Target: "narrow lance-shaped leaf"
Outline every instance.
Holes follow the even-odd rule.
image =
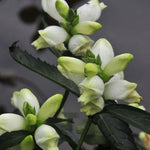
[[[129,124],[130,124],[150,134],[150,113],[147,112],[140,109],[134,107],[121,104],[119,105],[112,105],[105,107],[105,112],[109,113],[117,118],[126,122]]]
[[[108,113],[104,113],[104,112],[99,115],[97,115],[94,117],[94,121],[98,126],[101,131],[110,143],[113,150],[138,150],[134,142],[134,141],[131,130],[130,129],[128,125],[124,122],[114,117],[110,114]]]
[[[33,57],[33,56],[28,54],[27,52],[23,51],[18,47],[14,44],[10,47],[10,54],[14,60],[15,60],[19,63],[23,65],[29,69],[35,72],[60,85],[67,89],[76,95],[80,96],[79,95],[79,90],[77,86],[70,80],[67,79],[63,76],[61,74],[57,69],[55,66],[50,65],[45,62],[42,61],[38,58]]]

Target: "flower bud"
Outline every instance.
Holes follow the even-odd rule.
[[[8,132],[23,130],[27,129],[26,128],[26,122],[24,118],[22,116],[10,113],[8,113],[0,115],[0,129],[5,131]]]
[[[67,6],[63,1],[59,0],[56,0],[55,6],[57,10],[57,11],[59,14],[61,16],[66,19],[67,19],[69,10],[68,4]]]
[[[12,97],[11,101],[14,106],[19,109],[24,116],[26,116],[26,114],[24,112],[23,108],[25,105],[23,104],[28,103],[33,109],[34,110],[35,108],[35,114],[37,114],[39,109],[39,103],[37,99],[33,93],[28,89],[23,89],[19,92],[20,91],[17,91],[13,93],[13,97]]]
[[[59,136],[55,130],[55,129],[50,126],[46,125],[42,125],[36,129],[35,134],[35,140],[38,146],[44,150],[59,150],[57,146],[58,142]]]
[[[32,135],[28,135],[30,136],[26,136],[24,140],[20,143],[20,150],[33,150],[34,148],[34,141]]]
[[[133,59],[133,55],[128,53],[124,53],[126,54],[122,54],[117,56],[113,58],[112,59],[104,68],[104,71],[103,71],[107,76],[111,76],[117,73],[122,71],[128,66],[129,62]]]
[[[104,84],[101,78],[97,76],[93,76],[95,77],[90,77],[86,78],[79,84],[79,88],[81,93],[81,95],[78,99],[78,101],[82,103],[84,105],[85,105],[91,101],[97,99],[103,94],[104,88]]]
[[[93,100],[85,105],[80,111],[83,112],[85,112],[87,116],[93,115],[103,110],[104,106],[104,101],[102,97],[101,96],[97,99]]]
[[[93,43],[93,42],[88,36],[78,35],[74,35],[69,41],[68,48],[69,46],[69,51],[71,51],[71,53],[72,53],[76,56],[86,56],[86,53],[88,49],[91,49],[91,47]]]
[[[32,114],[29,114],[26,116],[26,120],[29,126],[30,124],[31,126],[36,124],[37,120],[37,117],[36,116]]]
[[[96,42],[92,48],[92,52],[96,55],[94,56],[98,56],[99,55],[101,59],[102,63],[101,69],[102,67],[102,70],[114,56],[114,54],[113,49],[111,45],[106,39],[102,38],[103,39],[100,39]]]
[[[99,129],[97,125],[93,124],[92,123],[87,133],[85,140],[86,143],[92,145],[106,145],[107,143],[106,139],[105,138]],[[80,126],[77,126],[77,132],[78,134],[82,134],[83,131],[85,127],[85,122],[84,125]]]
[[[69,79],[73,81],[77,84],[78,84],[85,78],[84,75],[84,69],[85,63],[82,61],[76,58],[70,57],[59,57],[58,60],[57,59],[59,65],[57,67],[58,69],[62,74],[63,75],[68,79]]]
[[[85,22],[80,22],[75,26],[73,28],[71,32],[74,36],[76,34],[80,34],[91,35],[92,34],[102,27],[102,25],[96,22],[88,21],[83,21]]]
[[[31,43],[33,44],[30,44],[36,48],[36,50],[37,50],[45,48],[48,48],[50,45],[40,36],[38,39]]]
[[[101,12],[101,8],[99,4],[99,1],[97,0],[91,0],[86,4],[85,4],[77,9],[77,12],[79,16],[79,20],[80,22],[83,21],[96,21],[100,18]]]
[[[53,96],[48,99],[41,107],[39,111],[37,116],[38,120],[42,122],[46,121],[49,117],[53,117],[59,108],[61,104],[63,97],[61,94],[57,94]]]
[[[137,84],[129,82],[125,80],[115,80],[117,81],[113,81],[109,83],[106,83],[104,92],[104,96],[106,100],[126,100],[128,96],[132,93],[137,86]]]
[[[41,3],[42,1],[42,6],[44,11],[51,16],[51,17],[59,22],[65,22],[65,19],[60,16],[56,9],[55,3],[56,5],[56,0],[42,0]],[[69,7],[66,1],[64,0],[59,0],[65,5],[67,6],[65,7]]]
[[[69,37],[68,33],[62,28],[57,26],[50,26],[48,27],[43,30],[39,30],[39,33],[41,36],[47,43],[48,44],[51,46],[55,46],[62,43],[66,41]]]
[[[99,66],[93,63],[87,63],[84,68],[85,76],[90,77],[97,75],[97,73],[98,73],[100,69]]]
[[[144,106],[142,105],[137,104],[139,103],[130,103],[129,106],[130,106],[141,109],[141,110],[145,111],[146,110]]]

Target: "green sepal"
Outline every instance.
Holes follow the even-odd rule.
[[[35,115],[36,113],[35,107],[33,108],[28,102],[24,102],[23,107],[23,112],[26,117],[28,114],[31,114]]]

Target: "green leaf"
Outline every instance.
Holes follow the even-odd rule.
[[[74,135],[71,134],[71,132],[69,132],[66,130],[65,130],[59,126],[57,125],[52,124],[51,126],[54,127],[58,134],[60,135],[61,139],[62,140],[63,140],[69,143],[69,145],[73,148],[71,149],[76,149],[77,145],[77,143],[75,139],[74,140]]]
[[[36,113],[35,107],[32,107],[28,102],[24,102],[23,107],[23,111],[25,116],[28,116],[26,115],[31,114],[35,115]]]
[[[24,131],[17,131],[9,133],[8,132],[4,134],[1,136],[0,137],[0,150],[4,150],[8,148],[16,145],[20,143],[29,133],[30,132]]]
[[[105,112],[109,113],[116,117],[117,118],[126,122],[129,124],[130,124],[140,129],[145,132],[150,134],[150,113],[147,112],[137,108],[131,106],[120,104],[116,104],[118,105],[112,105],[105,107]]]
[[[134,135],[134,139],[136,144],[140,150],[146,150],[146,149],[143,144],[141,140],[139,139],[138,135]]]
[[[63,76],[61,74],[57,69],[55,66],[50,65],[45,62],[42,61],[38,58],[36,58],[24,51],[23,51],[18,47],[14,44],[10,47],[10,54],[14,60],[15,60],[19,63],[23,65],[29,69],[41,75],[50,80],[51,80],[56,83],[62,86],[70,91],[76,95],[79,96],[80,94],[79,90],[75,83],[74,83],[70,80],[67,79]]]
[[[130,129],[128,125],[124,122],[112,116],[111,114],[103,112],[104,113],[99,114],[94,116],[94,121],[98,126],[101,131],[110,143],[113,150],[138,150],[135,145],[131,130]]]

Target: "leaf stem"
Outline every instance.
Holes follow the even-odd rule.
[[[76,150],[80,150],[85,138],[90,127],[92,123],[92,119],[89,117],[86,123],[86,125],[79,140]]]
[[[61,111],[69,95],[69,91],[67,90],[65,90],[65,93],[64,93],[62,102],[59,108],[54,116],[54,118],[58,118],[57,117]]]

